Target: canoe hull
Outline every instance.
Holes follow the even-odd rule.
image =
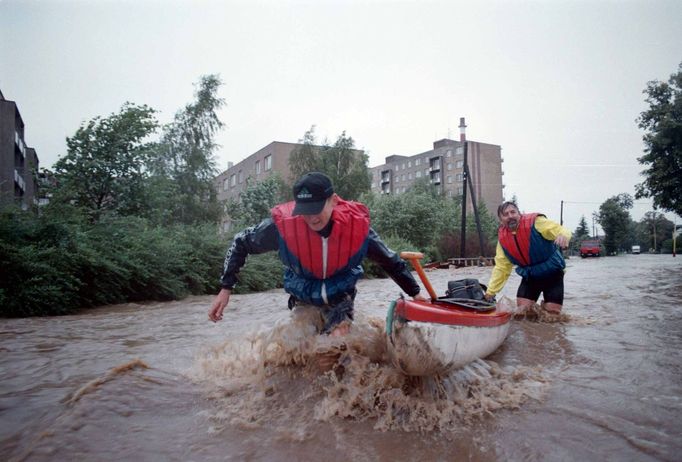
[[[460,310],[428,303],[400,300],[396,309],[396,315],[391,331],[388,348],[389,355],[394,365],[406,375],[417,376],[427,376],[437,374],[445,374],[452,370],[462,367],[474,360],[487,357],[499,348],[506,338],[510,329],[511,313],[500,312],[473,313],[469,310]],[[435,316],[440,322],[425,321],[433,316],[433,309],[449,311]],[[411,318],[419,318],[406,321]]]

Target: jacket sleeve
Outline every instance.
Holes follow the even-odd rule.
[[[420,291],[420,287],[407,267],[406,262],[399,257],[397,253],[389,249],[383,242],[371,227],[369,231],[369,236],[367,257],[371,260],[379,265],[399,286],[402,290],[410,296],[416,296]]]
[[[571,231],[566,228],[555,222],[550,220],[543,216],[537,216],[535,222],[535,226],[538,231],[546,240],[553,241],[560,235],[564,236],[570,240],[572,236]]]
[[[245,263],[246,259],[249,254],[258,254],[279,249],[279,233],[275,224],[271,218],[267,218],[257,225],[247,228],[236,235],[231,245],[226,252],[221,280],[221,287],[227,289],[231,289],[237,284],[237,275]]]
[[[490,295],[494,295],[501,291],[509,277],[513,268],[513,264],[511,262],[506,256],[500,243],[498,242],[496,247],[495,264],[488,285],[486,293]]]

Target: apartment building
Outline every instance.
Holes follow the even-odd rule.
[[[237,200],[242,192],[246,189],[247,181],[261,181],[276,171],[285,181],[289,181],[290,173],[288,162],[290,154],[301,144],[274,141],[267,145],[236,164],[228,163],[228,169],[216,177],[215,184],[219,201],[225,201],[230,199]]]
[[[241,193],[247,188],[247,182],[259,182],[275,172],[279,174],[282,179],[288,183],[292,182],[289,161],[290,156],[295,149],[300,148],[303,144],[274,141],[252,154],[236,164],[228,163],[228,169],[223,172],[215,178],[214,183],[218,196],[218,201],[238,200]],[[230,230],[231,222],[229,216],[224,215],[221,225],[221,230],[226,231]],[[354,150],[358,153],[365,154],[363,150]]]
[[[39,162],[35,149],[27,146],[25,140],[25,125],[18,108],[15,102],[6,100],[0,90],[0,202],[14,202],[25,210],[37,203],[38,186],[37,177]]]
[[[464,162],[464,144],[467,143],[467,162],[477,203],[485,203],[488,210],[494,212],[503,199],[502,165],[501,146],[468,140],[463,137],[460,141],[443,139],[433,142],[433,149],[411,156],[392,155],[385,158],[385,164],[370,168],[372,175],[372,191],[381,194],[400,194],[405,192],[418,180],[425,178],[448,197],[460,196],[463,192]],[[470,199],[466,201],[471,208]],[[470,189],[466,193],[470,198]]]
[[[214,179],[219,201],[238,200],[241,193],[247,188],[247,182],[259,182],[276,172],[286,181],[290,180],[289,158],[291,154],[301,144],[274,141],[244,159],[236,164],[228,162],[228,168]],[[221,224],[221,230],[226,233],[231,228],[232,222],[228,215],[224,214]]]

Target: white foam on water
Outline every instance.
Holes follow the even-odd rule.
[[[515,409],[530,399],[541,400],[547,387],[546,379],[539,369],[523,367],[505,369],[490,361],[478,360],[446,376],[420,377],[406,376],[392,366],[387,354],[384,320],[359,315],[349,335],[339,338],[318,335],[310,320],[300,317],[282,321],[271,328],[264,328],[207,348],[198,358],[192,377],[206,387],[208,397],[215,401],[215,411],[210,417],[215,432],[232,424],[246,430],[268,425],[276,427],[280,438],[296,441],[307,439],[318,422],[332,422],[338,418],[372,422],[377,430],[434,431],[453,432],[465,422],[480,418],[503,409]]]

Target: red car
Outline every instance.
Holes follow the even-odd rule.
[[[590,256],[600,257],[601,252],[600,242],[596,240],[586,240],[581,243],[580,250],[580,256],[583,258]]]

